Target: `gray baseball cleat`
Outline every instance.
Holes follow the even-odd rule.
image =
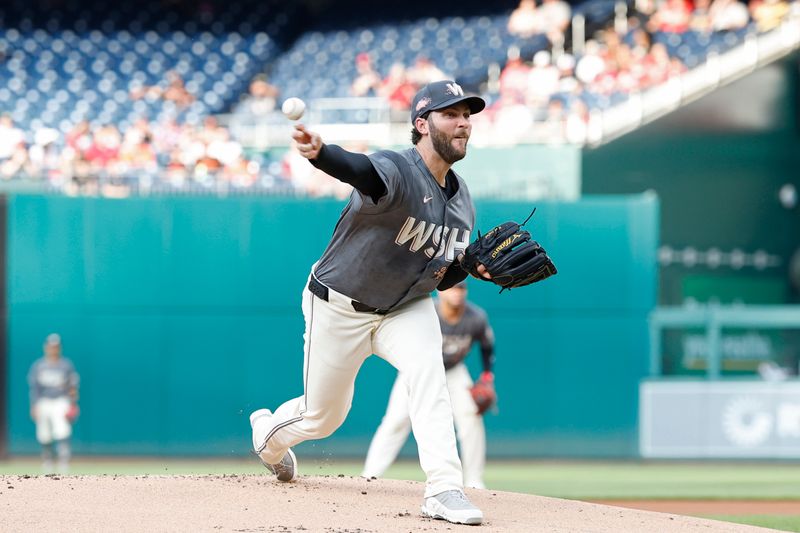
[[[294,481],[297,477],[298,472],[296,456],[291,449],[287,450],[280,462],[273,464],[267,462],[261,454],[264,447],[266,436],[265,429],[268,429],[267,419],[273,415],[269,409],[261,409],[251,413],[250,418],[251,427],[253,432],[253,444],[255,452],[260,458],[262,463],[271,473],[275,474],[279,481],[288,482]]]
[[[421,508],[421,511],[424,516],[436,519],[442,519],[452,523],[474,525],[482,524],[483,516],[481,511],[469,501],[463,491],[459,490],[449,490],[425,499]]]

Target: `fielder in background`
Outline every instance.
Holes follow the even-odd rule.
[[[450,167],[465,156],[472,127],[470,116],[483,110],[486,103],[479,97],[466,95],[454,81],[437,81],[424,86],[415,96],[411,110],[411,148],[397,152],[385,150],[366,156],[323,143],[320,135],[297,123],[293,136],[300,154],[322,171],[355,187],[348,205],[344,208],[328,245],[319,261],[313,265],[301,300],[305,323],[304,394],[280,405],[274,412],[263,408],[250,415],[254,448],[267,468],[283,481],[292,481],[297,475],[296,459],[290,447],[307,440],[328,437],[343,423],[351,407],[355,379],[366,358],[375,353],[398,369],[408,391],[408,411],[427,481],[422,507],[422,515],[457,523],[480,524],[484,514],[464,495],[462,470],[457,450],[452,413],[442,360],[442,335],[431,295],[432,290],[449,288],[468,277],[458,260],[468,246],[475,219],[475,208],[465,182]],[[282,356],[275,356],[273,376],[283,376]],[[485,269],[477,264],[475,273],[482,276]]]
[[[61,337],[54,333],[47,337],[44,346],[44,356],[33,363],[28,374],[31,407],[30,414],[36,425],[36,437],[42,448],[43,470],[47,473],[53,472],[54,462],[58,472],[65,473],[68,469],[71,452],[69,440],[72,433],[72,425],[78,413],[78,393],[79,377],[71,361],[62,356]]]
[[[440,292],[436,308],[442,330],[444,366],[453,412],[456,431],[460,447],[465,486],[473,488],[484,488],[483,475],[485,465],[486,441],[483,414],[497,399],[493,392],[494,335],[484,310],[466,300],[467,292],[467,282],[462,282],[451,288]],[[362,475],[367,478],[382,476],[395,459],[410,433],[411,423],[409,416],[408,390],[405,382],[399,374],[393,386],[386,413],[371,442]],[[471,392],[474,384],[464,361],[474,343],[480,344],[483,366],[483,371],[479,380],[485,395],[477,403]]]

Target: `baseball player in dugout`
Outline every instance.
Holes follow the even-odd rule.
[[[305,320],[304,349],[304,394],[282,404],[273,412],[261,408],[250,415],[254,448],[267,468],[282,481],[293,481],[297,475],[297,462],[291,447],[304,441],[329,436],[344,422],[351,405],[356,375],[366,358],[375,353],[398,369],[402,387],[407,390],[408,414],[418,447],[420,463],[427,477],[421,514],[455,523],[480,524],[484,514],[464,495],[462,468],[457,451],[453,417],[442,358],[442,334],[431,294],[435,289],[445,290],[468,277],[458,260],[469,243],[475,220],[475,209],[466,184],[450,167],[465,157],[471,132],[470,116],[483,110],[486,104],[480,97],[467,95],[454,81],[437,81],[424,86],[415,96],[411,107],[412,147],[402,151],[381,151],[368,155],[349,152],[334,144],[325,144],[319,135],[298,123],[292,135],[301,154],[317,168],[355,188],[323,255],[312,267],[301,303]],[[472,271],[489,278],[483,265]]]
[[[484,310],[466,300],[467,286],[465,281],[441,292],[435,306],[443,336],[442,348],[446,378],[461,455],[465,486],[475,488],[485,488],[483,477],[485,463],[486,441],[483,415],[495,402],[492,370],[494,355],[494,336]],[[367,478],[380,477],[393,462],[407,439],[411,428],[409,416],[408,387],[399,375],[392,389],[386,413],[371,442],[362,475]],[[479,344],[481,350],[483,370],[476,386],[472,380],[464,361],[475,343]]]
[[[71,361],[62,356],[61,337],[54,332],[47,337],[44,346],[44,356],[36,360],[29,370],[28,379],[30,393],[31,417],[36,425],[36,437],[42,448],[43,470],[47,473],[53,472],[55,463],[58,472],[65,473],[68,469],[71,452],[69,440],[72,433],[72,426],[78,414],[78,393],[79,377]]]

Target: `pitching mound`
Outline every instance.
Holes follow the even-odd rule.
[[[3,531],[63,531],[98,532],[217,531],[278,532],[298,531],[354,533],[477,530],[474,526],[457,526],[445,522],[422,518],[419,511],[423,487],[419,482],[386,480],[368,481],[360,478],[303,476],[295,483],[283,484],[266,475],[230,475],[223,476],[0,476],[0,513]],[[759,528],[675,515],[491,490],[468,490],[468,496],[485,512],[485,529],[494,532],[630,532],[637,531],[719,533],[769,531]]]

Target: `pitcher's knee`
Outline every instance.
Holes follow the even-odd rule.
[[[441,352],[432,356],[423,358],[417,364],[411,365],[408,369],[404,368],[402,372],[405,377],[407,385],[423,380],[427,380],[433,378],[444,382],[445,378],[445,373],[442,361]]]
[[[310,413],[306,412],[303,416],[307,431],[312,434],[313,438],[317,439],[324,438],[331,435],[344,422],[347,413],[341,414],[337,413],[323,412]]]

